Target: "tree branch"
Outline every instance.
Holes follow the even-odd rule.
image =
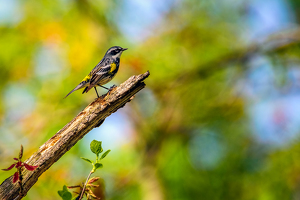
[[[271,36],[260,42],[255,42],[247,46],[232,50],[227,52],[223,55],[221,55],[214,59],[200,64],[194,69],[183,73],[175,79],[171,85],[172,88],[176,84],[183,84],[183,82],[194,80],[195,77],[205,78],[223,69],[227,69],[229,67],[235,66],[234,63],[244,63],[255,54],[269,54],[287,51],[293,48],[299,48],[300,40],[300,28],[293,30],[283,31],[279,33],[271,35]]]
[[[38,178],[79,141],[85,135],[91,130],[96,127],[98,127],[104,122],[105,118],[124,106],[127,102],[131,101],[135,94],[145,87],[145,83],[143,81],[149,76],[149,72],[137,76],[133,76],[119,86],[115,88],[108,94],[102,96],[91,103],[70,122],[66,125],[51,138],[39,148],[39,150],[32,155],[29,159],[25,161],[27,164],[34,165],[38,165],[39,167],[33,171],[23,170],[22,169],[23,179],[22,183],[25,196],[31,187],[37,182]],[[0,200],[16,200],[20,199],[24,196],[19,194],[20,188],[18,184],[12,184],[12,176],[4,181],[0,186]]]

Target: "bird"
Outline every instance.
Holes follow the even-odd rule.
[[[109,82],[114,78],[118,71],[120,63],[120,58],[123,52],[124,51],[128,49],[129,48],[123,48],[119,46],[114,46],[110,48],[109,48],[102,59],[85,78],[71,91],[63,98],[65,98],[75,91],[84,88],[82,94],[87,92],[94,87],[95,90],[98,98],[99,98],[98,92],[97,91],[96,86],[99,86],[106,89],[110,91],[110,89],[103,86],[105,84]]]

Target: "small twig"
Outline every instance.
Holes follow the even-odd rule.
[[[19,176],[19,178],[18,183],[20,187],[20,190],[19,195],[22,196],[23,196],[23,188],[22,183],[23,177],[21,167],[17,168],[17,169]],[[19,160],[20,162],[23,156],[23,145],[21,145],[21,148],[19,154]]]
[[[19,195],[22,196],[23,192],[23,188],[22,183],[23,177],[21,172],[21,168],[18,168],[19,179],[18,182],[20,188]]]
[[[87,184],[90,177],[93,172],[93,170],[91,171],[90,172],[83,187],[79,200],[81,200],[82,199],[85,192],[85,189]]]

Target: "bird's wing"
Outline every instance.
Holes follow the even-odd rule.
[[[93,70],[91,73],[90,84],[89,88],[91,88],[95,86],[98,82],[106,76],[107,76],[107,73],[109,73],[111,69],[110,63],[110,59],[108,58],[101,64],[103,64],[102,66],[100,65],[97,69],[97,70]],[[95,69],[97,67],[93,68]]]
[[[102,58],[102,59],[93,69],[90,73],[90,74],[94,74],[100,69],[104,66],[105,66],[106,63],[109,62],[109,59],[105,58],[107,59]]]
[[[110,67],[109,62],[110,64],[110,59],[108,58],[104,59],[104,57],[93,69],[81,82],[80,84],[79,84],[70,92],[63,98],[65,98],[72,93],[77,90],[82,88],[86,87],[83,93],[88,91],[91,88],[95,86],[99,79],[100,81],[102,77],[105,73],[106,73],[110,71]],[[93,83],[95,83],[92,87],[88,87]]]

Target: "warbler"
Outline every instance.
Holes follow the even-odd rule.
[[[99,98],[98,92],[97,91],[96,86],[99,86],[108,90],[111,90],[103,86],[105,84],[112,80],[115,76],[118,71],[120,63],[120,58],[123,52],[123,51],[127,50],[127,48],[123,48],[119,46],[114,46],[110,48],[109,48],[106,53],[102,59],[85,78],[70,92],[63,98],[65,98],[72,93],[77,90],[84,88],[83,92],[81,93],[87,93],[90,89],[94,87],[95,90],[98,98]]]

